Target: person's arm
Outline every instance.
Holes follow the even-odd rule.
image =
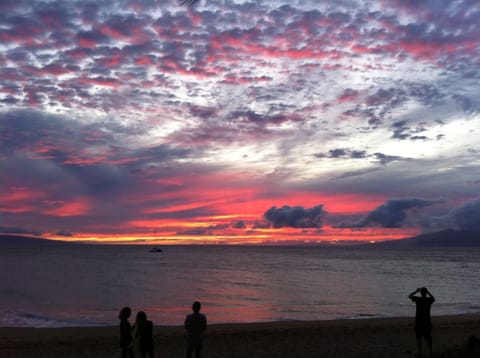
[[[426,289],[427,294],[432,300],[432,304],[435,300],[435,299],[433,295],[427,290],[429,289]]]
[[[413,299],[415,294],[421,290],[419,289],[418,287],[415,291],[408,295],[408,299],[409,297],[412,301]]]

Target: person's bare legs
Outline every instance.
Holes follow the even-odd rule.
[[[420,357],[422,356],[421,352],[422,342],[422,338],[417,338],[417,356]]]
[[[432,355],[432,346],[433,346],[432,342],[432,338],[430,336],[427,340],[429,353],[430,358]]]
[[[195,357],[197,358],[201,358],[202,354],[202,345],[200,344],[198,345],[196,345],[195,350]]]

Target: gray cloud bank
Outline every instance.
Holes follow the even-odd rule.
[[[289,206],[287,205],[280,208],[274,207],[271,208],[264,213],[264,218],[272,224],[274,228],[290,227],[295,228],[317,228],[322,226],[322,217],[325,213],[322,204],[308,209],[301,206]]]
[[[439,202],[439,200],[431,200],[416,198],[401,198],[399,199],[391,199],[368,214],[363,220],[358,223],[353,225],[353,227],[372,227],[376,226],[388,228],[397,228],[402,227],[407,217],[407,211],[417,208],[421,208],[432,205]]]

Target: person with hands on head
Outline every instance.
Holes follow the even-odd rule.
[[[435,300],[435,299],[425,286],[421,288],[418,288],[408,296],[416,305],[415,328],[415,333],[417,340],[418,356],[421,357],[421,351],[422,339],[425,339],[428,344],[429,354],[430,356],[432,353],[432,328],[430,312],[431,306]],[[415,295],[420,292],[420,296]]]

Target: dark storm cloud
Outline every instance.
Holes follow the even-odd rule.
[[[412,128],[408,125],[408,120],[402,120],[392,124],[392,128],[393,132],[392,138],[402,140],[408,139],[411,140],[428,140],[429,138],[424,135],[420,135],[418,134],[427,131],[426,123],[419,123],[416,127]]]
[[[480,102],[478,102],[478,98],[474,99],[464,95],[457,94],[452,96],[455,101],[461,108],[464,112],[472,114],[475,114],[480,112]]]
[[[284,137],[288,132],[279,128],[283,123],[290,122],[302,122],[301,118],[294,114],[261,114],[254,111],[234,111],[223,121],[211,116],[212,111],[208,109],[203,110],[194,110],[194,113],[204,119],[198,126],[193,126],[184,128],[174,133],[170,137],[172,141],[178,141],[200,146],[209,146],[214,143],[220,145],[236,143],[241,143],[261,141]]]
[[[338,148],[329,151],[329,157],[332,158],[336,158],[343,157],[347,156],[347,150],[342,148]]]
[[[371,154],[364,150],[355,150],[347,148],[336,148],[328,151],[328,153],[316,153],[314,157],[321,158],[328,158],[337,159],[341,158],[346,159],[350,158],[353,159],[359,159],[372,158],[374,162],[384,165],[397,161],[408,160],[408,158],[398,156],[388,155],[379,152]]]
[[[4,154],[23,153],[31,153],[40,158],[44,158],[70,167],[75,166],[80,170],[87,165],[105,164],[119,162],[131,162],[141,164],[167,161],[174,158],[187,158],[192,151],[185,148],[175,148],[165,144],[160,144],[145,148],[129,149],[119,145],[116,136],[140,135],[147,131],[149,127],[128,130],[123,126],[112,123],[81,124],[80,122],[60,116],[47,115],[34,111],[12,111],[0,113],[0,129],[2,129],[0,148]],[[89,154],[89,150],[93,153],[97,151],[101,148],[101,155]],[[100,168],[96,165],[95,170]]]
[[[107,36],[103,34],[98,30],[91,30],[89,31],[80,31],[77,35],[77,40],[80,47],[94,48],[102,45],[107,44],[110,42],[110,38]]]
[[[316,228],[322,226],[322,216],[326,214],[322,204],[311,208],[305,208],[301,206],[284,206],[280,208],[274,207],[271,208],[264,213],[264,218],[272,224],[274,228],[290,227],[297,228]]]
[[[480,198],[478,198],[469,202],[468,202],[463,205],[452,210],[448,215],[453,221],[453,222],[457,228],[467,230],[480,230]]]
[[[240,221],[237,221],[233,223],[232,222],[232,227],[238,229],[245,229],[247,227],[245,222],[242,220],[238,220]]]
[[[365,158],[367,156],[367,152],[363,150],[352,150],[350,154],[351,158],[359,159],[361,158]]]
[[[52,117],[44,115],[39,112],[29,111],[12,111],[0,113],[0,120],[1,136],[0,147],[3,153],[8,154],[17,151],[28,151],[28,147],[33,151],[42,145],[42,143],[48,142],[48,136],[54,136],[49,139],[57,141],[65,139],[64,134],[68,138],[73,136],[75,130],[71,131],[66,127],[64,122],[57,117]],[[57,131],[58,128],[64,128],[64,130]]]
[[[406,158],[398,156],[387,155],[382,153],[374,153],[374,156],[377,161],[382,165],[385,165],[392,162],[396,161],[405,160],[409,158]]]
[[[365,169],[350,171],[345,172],[337,176],[336,175],[336,179],[342,179],[351,178],[355,177],[362,176],[376,172],[377,172],[382,169],[379,167],[372,167],[374,168],[369,168]]]
[[[408,130],[408,129],[407,125],[406,127],[407,121],[403,120],[403,121],[396,122],[392,124],[392,127],[394,131],[392,138],[398,139],[402,139],[401,140],[409,138],[410,135],[405,133],[404,132]]]
[[[432,200],[417,198],[400,198],[398,199],[391,199],[371,212],[361,221],[357,224],[351,226],[354,227],[374,227],[397,228],[402,227],[402,226],[407,218],[407,214],[409,210],[430,206],[439,202],[438,200]]]
[[[211,230],[207,228],[203,228],[199,227],[200,228],[195,228],[176,232],[176,235],[190,235],[194,236],[211,235],[213,234]]]
[[[210,118],[216,117],[219,111],[219,109],[214,107],[206,107],[195,105],[189,105],[188,107],[191,114],[195,116],[207,119]]]
[[[284,113],[272,114],[263,114],[248,110],[244,110],[240,111],[235,111],[230,114],[229,121],[236,123],[249,123],[253,124],[258,127],[265,127],[271,125],[273,126],[280,125],[286,122],[293,121],[300,121],[299,117],[295,115],[288,115]]]
[[[366,105],[375,107],[384,106],[386,107],[386,111],[391,109],[397,107],[406,101],[407,98],[404,91],[402,89],[392,88],[386,89],[380,89],[374,94],[366,98]]]
[[[30,230],[22,228],[14,227],[12,227],[0,226],[0,233],[7,234],[11,234],[30,235],[40,236],[44,233],[43,232],[36,230]]]
[[[367,97],[365,100],[364,106],[359,107],[361,116],[368,118],[368,123],[374,126],[381,124],[384,120],[389,118],[393,110],[404,104],[408,98],[405,92],[402,88],[380,88],[373,94]]]
[[[231,226],[228,224],[220,224],[216,225],[211,225],[207,227],[199,227],[191,229],[176,232],[177,235],[191,235],[195,236],[196,235],[200,236],[207,235],[214,235],[216,230],[222,230],[227,229]]]
[[[431,83],[421,83],[407,82],[406,85],[408,89],[409,95],[414,99],[420,103],[426,106],[431,106],[441,104],[443,103],[446,96],[437,86]]]
[[[72,232],[64,230],[61,230],[57,232],[56,231],[55,235],[67,237],[72,237],[74,236]]]
[[[394,83],[398,88],[381,88],[372,93],[361,100],[358,94],[349,90],[340,97],[339,101],[343,103],[348,103],[350,102],[356,105],[352,108],[348,109],[343,112],[343,116],[348,117],[355,117],[367,119],[369,124],[376,127],[392,116],[392,112],[403,105],[408,101],[410,95],[403,89],[403,84],[399,83]]]
[[[111,131],[117,127],[99,123],[84,125],[71,119],[67,120],[58,116],[45,115],[35,111],[14,111],[0,114],[0,150],[3,154],[2,163],[2,171],[10,173],[3,183],[5,190],[12,186],[22,186],[41,189],[45,195],[53,200],[60,198],[65,201],[88,197],[90,201],[115,199],[119,196],[133,191],[137,192],[142,180],[154,180],[162,175],[162,171],[148,169],[182,158],[188,158],[192,153],[190,149],[172,147],[166,144],[161,144],[149,147],[131,149],[127,147],[122,147],[118,141],[119,137],[128,138],[128,133]],[[148,177],[142,173],[143,169],[149,172]]]
[[[126,168],[132,167],[149,166],[153,164],[156,165],[165,164],[179,160],[188,160],[198,155],[201,155],[201,150],[189,148],[176,147],[169,144],[157,144],[159,145],[152,146],[145,149],[136,149],[124,154],[129,162],[131,159],[132,165],[125,164]]]
[[[267,221],[255,220],[252,225],[252,229],[266,229],[270,227],[270,223],[271,222]]]

